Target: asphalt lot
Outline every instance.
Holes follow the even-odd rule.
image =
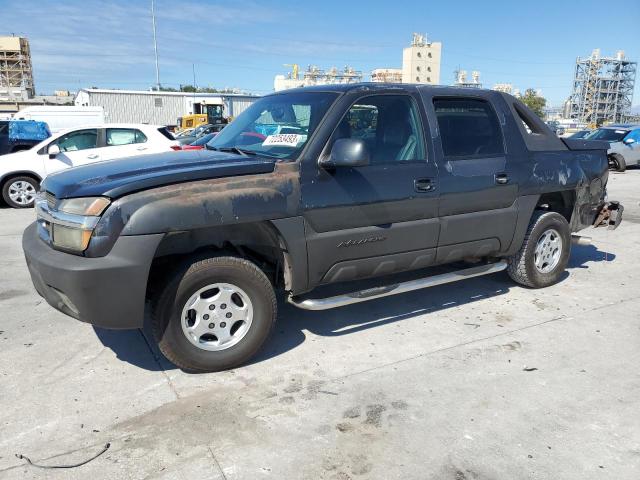
[[[640,471],[640,222],[640,168],[610,176],[609,196],[625,204],[624,222],[615,233],[601,229],[582,232],[595,240],[591,246],[574,246],[567,276],[559,285],[540,291],[518,287],[503,273],[326,312],[307,312],[282,304],[280,324],[266,351],[251,365],[224,373],[192,375],[177,370],[152,349],[141,331],[117,332],[97,330],[54,311],[34,291],[21,253],[20,235],[35,213],[0,208],[0,469],[0,478],[235,479],[440,479],[463,480],[506,479],[637,479]],[[77,463],[97,454],[108,441],[112,445],[105,454],[81,467],[63,470],[39,470],[14,457],[18,452],[46,465]]]

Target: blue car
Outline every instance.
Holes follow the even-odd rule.
[[[33,120],[6,120],[0,122],[0,155],[29,149],[52,135],[47,123]]]

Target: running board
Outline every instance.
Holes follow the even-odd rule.
[[[299,299],[289,295],[288,302],[300,308],[308,310],[326,310],[380,298],[444,284],[498,272],[506,269],[508,265],[507,260],[502,260],[495,263],[487,264],[428,277],[385,286],[371,288],[343,295],[317,299]]]

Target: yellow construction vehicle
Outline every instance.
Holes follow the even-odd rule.
[[[218,103],[210,104],[205,101],[201,103],[194,103],[194,113],[186,115],[178,118],[178,130],[182,130],[196,127],[207,124],[226,124],[230,120],[224,116],[224,105]]]

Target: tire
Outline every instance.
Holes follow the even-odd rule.
[[[627,167],[626,163],[624,159],[625,158],[620,155],[613,155],[609,158],[611,158],[611,168],[618,172],[625,172]]]
[[[173,363],[184,370],[194,372],[214,372],[233,368],[245,363],[259,351],[269,336],[275,324],[277,313],[277,303],[273,286],[263,271],[250,261],[238,257],[222,256],[195,261],[174,275],[153,301],[152,320],[152,332],[161,352]]]
[[[30,208],[34,206],[36,193],[39,191],[40,185],[38,181],[31,177],[25,176],[16,176],[5,180],[2,189],[2,196],[7,205],[13,208]]]
[[[535,211],[531,220],[522,245],[518,252],[507,259],[509,264],[507,271],[510,277],[516,282],[522,285],[533,288],[540,288],[552,285],[559,281],[566,268],[570,256],[571,244],[571,234],[567,220],[561,215],[555,212]],[[558,242],[560,246],[558,254],[551,254]],[[544,248],[545,240],[550,247]],[[539,242],[542,250],[542,254],[538,249]],[[540,260],[539,266],[536,265],[536,259]],[[540,253],[536,256],[536,250]]]

